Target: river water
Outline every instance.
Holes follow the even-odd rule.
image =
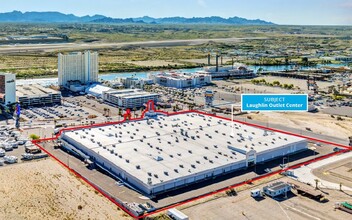
[[[110,81],[119,78],[131,77],[132,76],[139,78],[147,78],[149,74],[153,74],[161,72],[162,71],[151,71],[149,72],[133,72],[117,73],[99,74],[99,79]],[[53,84],[56,85],[58,84],[58,79],[56,78],[41,78],[37,79],[25,79],[27,80],[22,79],[16,80],[16,84],[19,85],[38,83],[45,86]],[[294,65],[285,65],[263,66],[257,66],[249,65],[248,67],[256,72],[261,68],[265,71],[277,71],[292,70],[296,68],[296,66]],[[319,64],[315,66],[301,66],[300,69],[303,70],[315,68],[322,68],[326,66],[329,67],[342,67],[347,65],[345,64]],[[193,73],[204,69],[202,68],[192,68],[190,69],[185,69],[173,70],[176,72],[182,72]]]

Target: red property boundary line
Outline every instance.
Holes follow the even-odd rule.
[[[189,110],[171,113],[157,110],[155,108],[154,103],[151,99],[147,104],[147,108],[142,112],[141,117],[135,118],[131,118],[131,113],[127,110],[122,121],[102,123],[91,125],[77,126],[69,128],[65,128],[59,131],[54,137],[50,138],[45,138],[37,140],[33,140],[32,143],[38,147],[47,154],[58,162],[72,173],[83,180],[86,183],[103,195],[120,208],[132,217],[136,219],[141,219],[151,215],[195,201],[201,199],[223,192],[227,190],[232,189],[266,178],[290,169],[295,169],[305,165],[347,152],[352,150],[352,147],[332,142],[310,137],[289,132],[281,130],[250,123],[237,120],[232,120],[235,122],[246,125],[258,128],[281,133],[298,137],[307,139],[313,141],[327,144],[340,147],[344,149],[343,151],[335,152],[309,160],[283,169],[250,179],[250,180],[245,181],[228,186],[209,193],[204,194],[161,208],[149,213],[139,216],[134,215],[131,211],[126,208],[119,203],[112,197],[92,183],[86,178],[74,170],[69,167],[63,162],[56,157],[39,144],[43,142],[56,140],[63,132],[76,130],[81,129],[105,126],[110,125],[120,124],[129,121],[136,121],[144,119],[145,115],[149,110],[169,116],[181,114],[192,113],[196,113],[208,116],[210,116],[229,121],[231,121],[231,119],[224,117],[195,110]]]

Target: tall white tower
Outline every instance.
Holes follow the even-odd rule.
[[[77,53],[61,54],[60,52],[58,55],[58,78],[59,86],[69,87],[72,82],[78,81],[82,84],[85,84],[89,83],[98,82],[98,52],[93,52],[87,51],[84,53],[79,52]]]

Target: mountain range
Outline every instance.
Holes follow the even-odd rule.
[[[217,16],[207,17],[192,17],[194,18],[177,17],[155,18],[147,16],[136,18],[128,18],[124,19],[120,18],[115,18],[107,17],[102,15],[84,16],[78,16],[71,14],[65,14],[58,12],[26,12],[15,11],[11,12],[0,13],[0,22],[11,22],[34,23],[78,23],[136,23],[159,24],[216,24],[239,25],[273,25],[273,23],[258,19],[252,20],[239,17],[222,18]]]

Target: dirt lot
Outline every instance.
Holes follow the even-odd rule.
[[[24,163],[0,168],[0,179],[2,180],[0,186],[0,219],[89,219],[129,219],[131,218],[107,199],[99,194],[92,188],[81,181],[72,175],[56,162],[51,159],[38,161],[29,163]]]
[[[250,190],[241,191],[236,197],[222,197],[205,203],[192,206],[180,210],[189,216],[191,220],[196,220],[200,219],[204,220],[217,219],[228,220],[239,219],[264,220],[268,219],[272,220],[281,219],[307,220],[305,219],[328,220],[349,219],[351,214],[338,210],[334,211],[333,205],[338,201],[350,201],[352,197],[342,192],[329,190],[327,197],[330,201],[326,203],[320,203],[300,195],[290,194],[288,199],[280,201],[267,197],[261,200],[256,200],[250,196]],[[257,187],[262,189],[263,186]],[[288,181],[285,178],[283,180]]]
[[[334,137],[338,137],[347,140],[348,136],[352,136],[352,118],[346,118],[342,121],[337,121],[336,118],[331,118],[331,116],[326,114],[320,113],[309,113],[305,112],[299,113],[289,112],[291,113],[275,112],[263,112],[257,114],[251,113],[245,116],[250,116],[254,120],[265,122],[268,122],[270,126],[270,124],[277,124],[285,126],[304,130],[307,128],[309,128],[315,133],[327,135]]]
[[[322,179],[325,180],[336,183],[341,183],[344,185],[342,186],[347,186],[352,188],[352,165],[351,158],[349,158],[330,164],[326,165],[317,169],[313,170],[313,174]]]

